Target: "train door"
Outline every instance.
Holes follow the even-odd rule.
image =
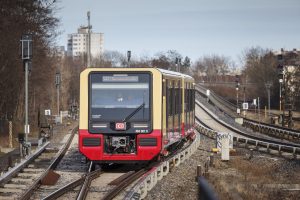
[[[163,78],[162,91],[163,95],[162,100],[163,104],[162,109],[162,129],[163,139],[163,143],[165,146],[168,142],[168,133],[167,135],[168,129],[167,131],[168,125],[167,127],[168,122],[167,117],[168,117],[167,98],[167,81],[164,76]]]
[[[167,102],[167,132],[169,133],[174,132],[174,116],[173,118],[174,108],[173,110],[174,106],[174,94],[173,81],[169,79],[167,81],[167,87],[166,91],[167,95]]]
[[[180,138],[182,134],[181,133],[181,121],[182,105],[181,107],[182,103],[181,97],[182,99],[181,84],[181,80],[177,80],[175,81],[174,94],[174,109],[175,113],[174,118],[174,131],[176,134],[178,138]]]

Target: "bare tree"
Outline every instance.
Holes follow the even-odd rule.
[[[155,67],[165,69],[170,69],[172,65],[170,62],[169,58],[166,55],[162,54],[157,54],[155,58],[152,59],[151,63],[153,67]]]
[[[204,56],[196,61],[194,67],[193,65],[194,71],[194,75],[197,76],[202,75],[206,76],[208,81],[210,82],[215,81],[217,81],[218,76],[223,75],[224,75],[229,72],[229,69],[230,61],[228,57],[216,55],[213,55],[209,56]]]
[[[24,102],[24,92],[23,81],[24,79],[23,64],[20,57],[19,45],[22,34],[30,32],[33,36],[33,49],[32,70],[29,80],[29,109],[31,124],[36,124],[36,112],[39,105],[51,106],[54,88],[54,84],[49,85],[50,82],[53,83],[55,72],[55,60],[50,58],[50,53],[53,42],[57,34],[56,28],[60,20],[53,16],[56,9],[54,0],[47,0],[43,1],[35,0],[28,1],[18,0],[0,0],[0,26],[2,27],[0,33],[0,47],[0,96],[6,98],[0,98],[0,117],[4,115],[13,117],[16,122],[22,122],[23,118]]]
[[[272,99],[271,104],[277,104],[279,98],[278,95],[279,88],[279,84],[277,76],[277,60],[273,53],[268,49],[264,49],[260,47],[254,47],[256,48],[251,48],[244,51],[244,61],[245,65],[244,66],[243,75],[248,77],[249,81],[257,84],[254,91],[256,96],[260,97],[263,100],[262,103],[266,104],[267,100],[266,84],[270,83],[272,86],[271,91],[271,95]]]

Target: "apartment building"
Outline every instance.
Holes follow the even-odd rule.
[[[87,53],[88,45],[88,28],[82,26],[78,29],[77,33],[73,33],[68,35],[67,54],[69,56],[75,57],[80,56],[81,56]],[[91,32],[91,57],[94,58],[99,58],[101,54],[102,54],[104,50],[103,45],[104,41],[103,37],[103,33],[95,33]]]

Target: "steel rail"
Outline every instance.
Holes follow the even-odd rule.
[[[11,170],[4,174],[0,178],[0,185],[2,185],[6,183],[10,180],[18,173],[24,168],[31,162],[37,158],[46,148],[50,143],[51,142],[47,142],[33,154],[31,154],[28,158],[17,165],[11,169]]]
[[[92,181],[93,180],[101,175],[104,172],[100,169],[96,169],[98,170],[93,171],[94,163],[92,162],[91,161],[89,167],[88,172],[84,178],[84,181],[77,195],[76,199],[78,200],[82,200],[86,199],[86,197],[88,193],[90,186],[90,185]]]
[[[223,126],[236,133],[244,137],[245,138],[242,138],[235,136],[233,138],[237,143],[242,142],[246,144],[254,145],[258,148],[259,146],[264,147],[268,148],[266,149],[278,150],[279,152],[284,151],[282,152],[292,153],[294,157],[295,158],[297,154],[300,155],[300,145],[298,144],[290,144],[283,142],[276,141],[247,134],[227,124],[223,121],[219,119],[210,112],[202,105],[197,101],[196,100],[196,104],[202,109],[211,117],[217,122]],[[198,130],[203,133],[205,133],[209,136],[212,137],[216,137],[217,133],[218,132],[213,130],[206,127],[205,127],[199,123],[200,129],[198,126]],[[195,118],[199,121],[201,121],[196,115]]]
[[[55,191],[46,197],[41,200],[55,200],[66,193],[67,192],[82,184],[83,184],[84,180],[85,180],[85,176],[82,177],[70,183]]]
[[[65,154],[69,147],[71,143],[78,128],[78,126],[72,130],[71,134],[68,139],[64,146],[63,146],[57,154],[54,160],[41,176],[31,185],[31,187],[24,192],[20,199],[23,200],[28,200],[35,190],[41,185],[41,181],[42,181],[44,177],[46,177],[50,170],[54,170],[57,166]]]
[[[196,132],[197,132],[195,140],[187,146],[177,151],[177,153],[169,157],[165,160],[159,163],[143,175],[126,194],[124,199],[127,200],[138,199],[142,199],[146,197],[148,191],[149,191],[153,188],[155,184],[170,172],[172,167],[178,166],[179,164],[189,158],[197,149],[200,143],[200,135],[197,130]]]
[[[244,119],[242,120],[246,122],[242,124],[244,125],[242,126],[248,126],[252,127],[256,130],[264,134],[269,134],[281,139],[284,138],[294,142],[295,139],[300,140],[300,131],[298,131],[284,127],[280,127],[275,125],[268,124],[245,118],[238,116],[235,114],[231,114],[234,112],[230,112],[231,117],[239,117]],[[220,97],[217,97],[217,98],[222,100],[216,100],[216,96],[218,96],[212,92],[211,91],[210,99],[217,107],[223,110],[225,110],[222,106],[222,105],[228,107],[226,108],[232,109],[232,107],[227,105],[228,102]],[[206,95],[203,88],[202,87],[198,85],[196,91],[197,92],[202,95]],[[220,105],[216,105],[216,101],[218,101]],[[255,127],[259,127],[260,128],[255,128]]]
[[[215,105],[223,110],[227,111],[228,115],[229,113],[231,117],[241,117],[236,114],[236,105],[235,105],[228,101],[220,97],[212,91],[210,91],[210,95],[208,97],[206,94],[206,89],[203,87],[199,85],[196,85],[196,91],[203,96],[205,96]]]
[[[294,144],[282,142],[277,141],[265,138],[261,138],[256,136],[250,135],[244,132],[239,130],[236,128],[229,125],[225,122],[219,119],[214,115],[206,108],[202,105],[201,104],[200,102],[196,101],[196,104],[202,109],[211,117],[220,124],[229,129],[237,133],[242,136],[247,137],[251,139],[258,140],[272,144],[283,145],[291,147],[296,147],[300,148],[300,144]]]
[[[210,91],[210,96],[214,97],[212,98],[214,99],[209,98],[213,101],[213,100],[217,100],[219,102],[223,105],[230,109],[235,113],[233,113],[234,115],[232,116],[237,116],[235,112],[236,112],[236,105],[233,104],[219,95],[212,91]],[[198,84],[196,86],[196,91],[200,93],[205,96],[206,96],[206,88]],[[275,125],[269,124],[268,125],[287,130],[294,130],[289,128],[283,127],[279,127]],[[293,120],[298,121],[300,121],[300,117],[293,117]],[[270,113],[270,116],[277,116],[276,114],[272,113]],[[253,112],[255,112],[253,109],[248,109],[248,111]],[[261,114],[264,114],[262,113],[264,112],[260,111]],[[251,120],[249,119],[244,117],[244,119],[246,119]]]
[[[264,123],[253,120],[246,118],[244,118],[243,121],[243,126],[249,127],[255,130],[257,130],[263,133],[269,133],[267,132],[275,133],[272,135],[276,135],[274,136],[279,137],[275,134],[278,133],[280,139],[281,138],[286,137],[288,140],[290,135],[293,138],[291,139],[296,139],[300,140],[300,131],[295,130],[283,127],[279,127],[277,126]]]
[[[79,196],[83,197],[84,192],[83,190],[87,188],[89,187],[83,186],[87,177],[91,178],[92,177],[96,178],[98,176],[103,172],[100,170],[92,171],[92,167],[93,163],[91,162],[89,165],[88,172],[80,178],[76,180],[71,182],[55,191],[51,193],[51,194],[41,200],[55,200],[66,193],[72,190],[76,187],[80,185],[82,185],[82,186],[77,196]],[[83,187],[84,189],[82,189]]]
[[[105,200],[111,200],[115,197],[128,186],[149,171],[149,169],[144,168],[140,170],[135,172],[135,173],[129,176],[123,180],[115,187],[105,195],[102,199]],[[151,167],[150,168],[151,170]]]

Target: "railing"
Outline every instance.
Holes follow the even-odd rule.
[[[263,123],[245,118],[243,118],[243,126],[251,128],[255,131],[262,132],[260,133],[271,135],[281,139],[293,140],[291,141],[296,142],[294,141],[299,142],[300,140],[300,131],[292,130],[294,129],[289,129],[284,127],[280,127],[273,125]],[[238,117],[241,118],[241,116],[237,115],[235,112],[236,107],[231,103],[220,97],[214,93],[215,92],[210,91],[209,100],[211,102],[218,108],[225,112],[227,114],[232,118]],[[202,97],[207,95],[206,94],[206,89],[200,85],[198,84],[196,87],[196,91],[201,94]],[[230,123],[234,126],[236,126],[236,124],[232,123]]]
[[[288,144],[284,142],[273,141],[268,139],[256,137],[256,136],[249,135],[227,124],[223,121],[219,119],[205,108],[204,107],[201,103],[197,102],[195,103],[199,106],[209,115],[216,121],[221,124],[227,128],[240,135],[241,136],[233,136],[234,144],[238,146],[242,144],[247,148],[251,148],[250,149],[254,148],[259,151],[262,150],[266,150],[267,153],[271,153],[270,149],[271,150],[279,151],[278,152],[279,155],[282,155],[282,152],[285,152],[291,154],[294,159],[297,159],[300,154],[300,145],[294,144]],[[201,133],[215,139],[217,136],[217,131],[215,131],[211,129],[206,127],[200,123],[198,123],[197,130]],[[200,119],[196,116],[196,120],[200,121]],[[265,149],[261,149],[260,147],[264,148]]]

